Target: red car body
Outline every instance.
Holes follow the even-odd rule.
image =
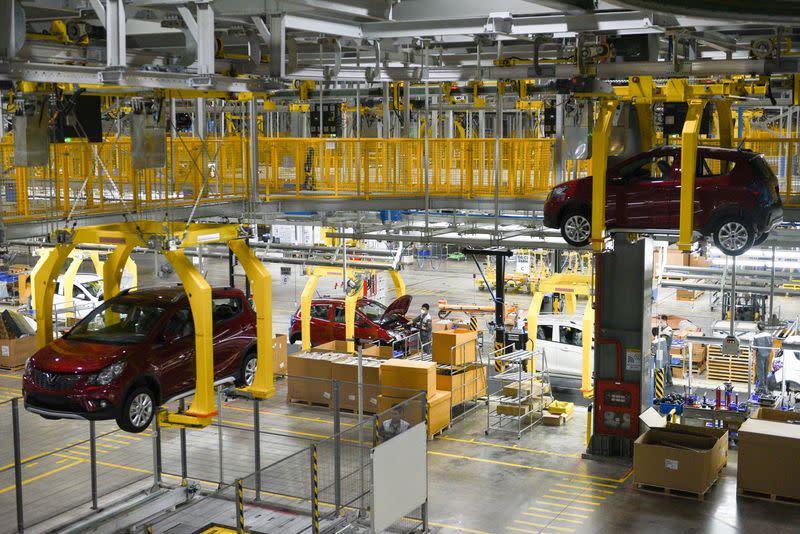
[[[413,297],[407,295],[397,299],[388,306],[369,299],[360,299],[357,304],[354,329],[356,339],[377,341],[383,344],[391,344],[406,337],[415,331],[405,317]],[[337,340],[346,340],[344,299],[318,299],[311,302],[311,345],[313,346]],[[290,320],[289,340],[292,344],[301,339],[301,313],[299,307]]]
[[[195,334],[188,299],[183,288],[178,287],[126,291],[107,301],[74,326],[67,334],[36,352],[27,362],[23,378],[23,395],[26,409],[49,418],[116,419],[124,430],[140,432],[148,425],[156,407],[171,398],[195,389]],[[214,288],[212,294],[215,380],[233,376],[241,383],[251,382],[255,367],[256,339],[255,313],[241,290],[231,288]],[[151,410],[146,418],[133,425],[128,410],[132,393],[150,394]],[[120,320],[108,322],[112,313]]]
[[[762,156],[752,151],[709,147],[698,147],[697,152],[698,164],[694,198],[694,230],[705,236],[715,234],[723,222],[735,219],[750,229],[749,244],[738,253],[742,252],[782,221],[783,211],[776,177]],[[637,155],[609,168],[607,173],[606,224],[609,229],[620,228],[676,230],[679,226],[680,208],[681,147],[664,146]],[[565,233],[564,225],[570,214],[580,213],[591,216],[592,177],[564,182],[555,187],[548,196],[544,208],[544,223],[547,227],[560,228],[566,240],[572,244],[585,244],[585,240],[571,239]]]

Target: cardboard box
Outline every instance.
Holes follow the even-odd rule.
[[[435,362],[446,365],[462,365],[476,361],[476,348],[477,332],[464,329],[452,330],[433,332],[432,339],[432,358]]]
[[[432,331],[435,332],[440,331],[444,331],[450,329],[452,324],[452,321],[444,319],[446,320],[441,320],[433,321],[432,326]]]
[[[755,415],[756,419],[766,420],[780,422],[800,422],[800,412],[780,410],[772,408],[759,407]]]
[[[385,360],[380,368],[380,376],[381,394],[391,397],[404,398],[409,398],[421,391],[425,391],[428,399],[436,392],[436,364],[432,362],[399,359]]]
[[[496,410],[498,415],[513,416],[523,416],[532,410],[530,404],[523,404],[519,405],[515,404],[506,404],[502,403],[497,406]]]
[[[0,339],[0,366],[9,369],[15,369],[24,366],[26,360],[36,352],[36,336],[25,336],[15,339]]]
[[[288,343],[288,337],[284,334],[277,334],[274,339],[273,344],[273,373],[276,375],[285,375],[287,371]]]
[[[638,485],[646,485],[703,494],[715,483],[723,467],[727,464],[728,442],[728,431],[723,429],[690,426],[668,423],[661,428],[652,427],[634,442],[634,483]]]
[[[347,348],[347,342],[339,340],[335,340],[333,341],[315,346],[310,349],[310,352],[320,352],[324,353],[335,352],[344,354],[348,353]]]
[[[542,381],[534,380],[532,386],[530,382],[526,381],[521,384],[508,383],[503,386],[502,392],[504,396],[519,397],[519,391],[522,390],[522,396],[526,396],[530,394],[532,389],[534,397],[540,397],[544,393],[550,393],[549,385],[546,386],[544,392],[542,391],[543,387]]]
[[[358,408],[358,361],[356,357],[342,358],[332,364],[332,380],[340,382],[339,387],[340,408],[356,412]],[[363,392],[363,411],[369,413],[376,413],[378,409],[380,360],[374,359],[362,358],[362,377],[364,385]]]
[[[394,357],[393,350],[393,346],[379,345],[372,345],[367,347],[362,350],[362,356],[364,356],[382,359],[391,359]]]
[[[800,455],[800,426],[780,421],[750,418],[742,424],[739,430],[737,480],[737,490],[755,492],[800,500],[800,486],[797,482],[800,478],[800,463],[790,460]],[[776,417],[774,413],[769,413],[769,417]]]
[[[451,419],[451,393],[448,391],[436,391],[428,400],[428,434],[429,438],[449,426]]]
[[[703,291],[689,290],[681,289],[677,289],[676,296],[677,300],[682,301],[693,301],[699,298],[703,293]]]
[[[324,353],[320,352],[308,352],[289,355],[287,362],[287,396],[290,401],[302,401],[324,405],[329,405],[332,398],[332,391],[331,386],[333,362],[347,357],[346,354],[331,352]]]
[[[567,413],[552,413],[548,410],[544,410],[543,415],[543,424],[547,426],[560,426],[565,425],[567,421],[571,420],[573,416],[573,412]]]
[[[486,367],[473,367],[462,372],[451,374],[437,374],[437,390],[446,391],[450,391],[452,396],[452,403],[454,407],[466,401],[475,399],[486,394]]]

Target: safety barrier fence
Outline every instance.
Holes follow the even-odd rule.
[[[131,168],[130,139],[122,136],[95,145],[80,141],[50,146],[50,164],[45,167],[13,167],[13,139],[7,135],[0,144],[0,203],[5,221],[66,217],[72,214],[86,214],[184,206],[193,204],[199,196],[201,203],[248,200],[250,192],[251,174],[247,138],[235,136],[208,139],[204,145],[198,138],[180,138],[167,144],[167,164],[162,168],[139,170]],[[258,138],[258,190],[254,196],[263,201],[280,198],[312,196],[322,198],[400,196],[452,196],[469,199],[494,195],[496,182],[495,139],[429,139],[427,173],[424,139],[374,139]],[[544,198],[555,183],[554,139],[548,138],[501,139],[500,148],[499,195],[504,198]],[[780,181],[782,194],[788,203],[797,203],[800,190],[800,170],[797,157],[799,138],[755,138],[735,139],[735,144],[764,153]],[[567,160],[564,171],[565,178],[591,175],[591,160]],[[715,145],[719,139],[702,139],[700,144]],[[667,142],[680,143],[676,137]]]
[[[194,500],[229,497],[233,511],[236,481],[242,481],[249,509],[254,509],[250,500],[273,501],[276,506],[301,512],[286,532],[314,529],[314,518],[331,523],[363,518],[369,507],[370,449],[383,439],[377,428],[389,416],[390,406],[378,413],[376,386],[364,386],[365,414],[359,424],[352,402],[345,399],[358,394],[358,385],[352,382],[300,377],[292,377],[306,386],[332,391],[327,407],[308,408],[296,415],[281,410],[282,403],[238,397],[234,403],[226,403],[226,387],[217,388],[219,413],[210,427],[195,429],[161,427],[155,422],[142,434],[129,434],[120,430],[113,421],[58,420],[48,421],[23,409],[21,396],[0,402],[0,516],[17,519],[0,525],[0,533],[22,532],[27,528],[52,528],[63,521],[94,520],[107,502],[127,498],[145,489],[175,488],[193,481],[199,488]],[[396,390],[404,420],[412,426],[425,422],[425,396],[411,390]],[[317,449],[316,476],[318,482],[316,504],[310,492],[312,476],[311,447]],[[188,398],[169,403],[172,410],[182,411],[188,404]],[[411,518],[407,531],[417,528],[423,517]],[[275,422],[280,410],[286,418],[284,425]],[[277,395],[286,395],[280,380]],[[312,505],[320,511],[318,517],[312,513]]]

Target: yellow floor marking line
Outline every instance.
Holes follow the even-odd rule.
[[[16,393],[20,396],[22,391],[20,386],[15,388],[4,386],[0,386],[0,389]]]
[[[41,474],[22,481],[22,485],[26,485],[30,483],[52,475],[70,468],[79,465],[82,461],[74,461],[74,462],[58,467]],[[11,485],[4,488],[0,489],[0,494],[4,493],[11,490],[15,489],[16,485]]]
[[[445,523],[429,522],[429,525],[434,526],[441,528],[446,528],[458,531],[463,532],[474,534],[491,534],[491,533],[483,531],[468,528],[464,527],[446,524]]]
[[[581,480],[575,480],[567,478],[563,478],[562,480],[574,483],[583,484],[588,484],[593,486],[597,486],[615,489],[619,486],[615,484],[607,484]]]
[[[91,455],[87,452],[72,450],[70,451],[67,451],[68,454],[78,455],[79,456],[84,457],[88,457]],[[54,455],[58,456],[59,455],[63,453],[54,453]]]
[[[555,513],[572,517],[576,517],[584,519],[588,519],[590,516],[582,514],[569,513],[561,511],[557,512],[554,512],[548,509],[543,508],[529,507],[529,510],[533,510],[542,512]],[[558,506],[563,506],[562,504]]]
[[[527,448],[516,445],[507,445],[494,443],[472,439],[465,439],[453,438],[445,436],[436,436],[437,440],[451,441],[461,443],[493,447],[532,453],[549,455],[572,458],[580,458],[581,455],[569,453],[560,453],[551,451]]]
[[[262,410],[258,413],[265,415],[269,415],[305,421],[333,424],[332,420],[288,414],[278,412],[274,412],[266,410]],[[252,409],[241,408],[228,405],[225,405],[224,410],[228,409],[250,413],[252,413]],[[354,426],[352,425],[348,425],[342,424],[342,428]]]
[[[25,464],[25,467],[29,468],[34,466],[38,464],[38,461],[36,461],[31,463]]]
[[[585,491],[590,491],[613,495],[614,493],[613,491],[598,489],[593,488],[585,486],[568,484],[556,483],[555,486],[562,487],[578,489]]]
[[[132,443],[130,442],[118,439],[106,437],[97,438],[99,442],[100,441],[115,443],[122,445],[129,445]],[[112,447],[111,445],[106,445],[104,446],[111,447]],[[114,448],[120,448],[118,447],[113,447]]]
[[[152,471],[150,470],[117,464],[98,460],[96,462],[97,465],[102,466],[130,471],[140,473],[148,474],[152,474]],[[92,460],[85,458],[76,458],[72,457],[68,454],[60,454],[60,453],[55,456],[62,456],[66,458],[76,460],[80,463],[90,463]]]
[[[583,524],[583,521],[580,521],[572,519],[564,518],[556,516],[551,516],[537,513],[527,512],[523,512],[523,515],[547,519],[572,523],[579,524]]]
[[[543,524],[526,521],[520,520],[514,520],[514,522],[519,524],[543,528],[551,529],[563,532],[573,532],[576,531],[572,528],[560,527],[549,524]]]
[[[561,494],[571,495],[575,496],[579,496],[583,498],[592,499],[607,500],[607,497],[596,495],[590,495],[584,494],[580,492],[568,491],[556,489],[550,489],[549,491]]]
[[[595,509],[587,508],[575,505],[566,505],[563,503],[557,503],[546,501],[540,499],[536,499],[538,503],[547,505],[556,506],[563,509],[565,507],[571,510],[578,510],[588,512],[592,512],[596,511]]]
[[[327,439],[332,436],[305,432],[291,430],[283,428],[271,427],[270,426],[269,430],[281,432],[286,432],[292,434],[305,436],[318,438],[323,439]],[[347,441],[346,439],[342,441]]]
[[[56,460],[55,464],[62,464],[67,461],[70,461],[66,458],[63,458]]]
[[[4,374],[0,374],[0,377],[13,378],[20,379],[23,377],[20,375],[14,375]]]
[[[446,453],[435,451],[428,451],[429,455],[448,457],[498,465],[534,470],[544,472],[554,473],[562,475],[567,475],[602,480],[608,480],[613,481],[616,479],[591,475],[572,473],[566,471],[546,468],[496,460],[486,459],[454,454]]]
[[[548,499],[559,500],[568,502],[573,503],[578,503],[595,506],[600,506],[601,503],[595,503],[595,502],[572,498],[567,498],[558,496],[548,495],[543,496]]]

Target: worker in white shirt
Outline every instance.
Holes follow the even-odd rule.
[[[399,406],[394,406],[390,412],[390,418],[383,422],[379,431],[380,437],[382,441],[386,441],[409,429],[410,428],[410,424],[402,418],[402,408]]]
[[[660,315],[660,334],[665,340],[666,351],[665,356],[665,386],[672,386],[673,384],[671,365],[671,354],[670,352],[672,344],[673,334],[673,330],[669,325],[667,315]]]
[[[756,391],[760,393],[766,393],[769,391],[768,386],[769,363],[773,343],[772,336],[769,332],[765,331],[765,326],[763,322],[757,322],[757,332],[753,338],[752,344],[756,349]]]

